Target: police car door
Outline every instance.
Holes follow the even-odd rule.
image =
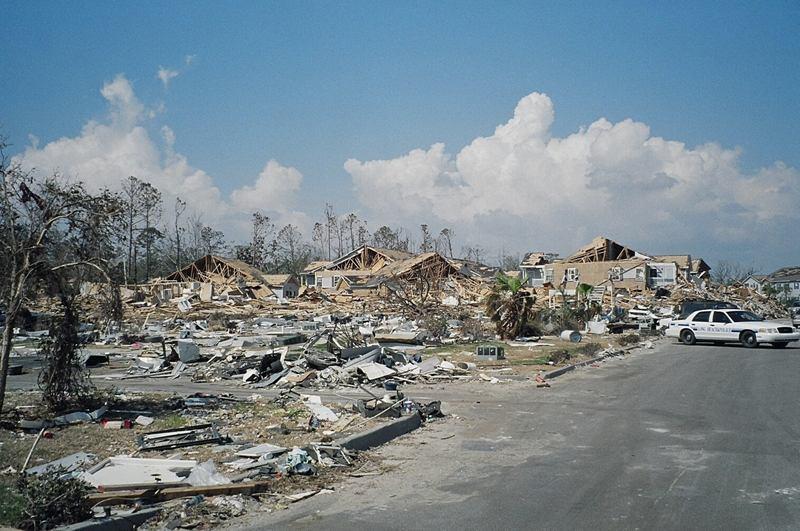
[[[711,311],[706,310],[704,311],[697,312],[692,320],[690,326],[695,335],[696,339],[705,340],[714,340],[713,334],[710,330]]]
[[[725,312],[715,310],[710,325],[711,332],[715,337],[717,339],[722,341],[737,340],[736,334],[733,333],[732,328],[732,322]]]

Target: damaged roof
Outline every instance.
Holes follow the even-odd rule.
[[[403,260],[413,256],[412,254],[407,252],[381,248],[366,245],[362,245],[330,263],[326,268],[330,270],[369,270],[376,272],[391,263],[399,260]]]
[[[526,254],[520,264],[521,267],[530,267],[542,265],[546,264],[551,263],[557,258],[557,254],[553,253],[535,252],[531,252]]]
[[[658,255],[653,257],[654,260],[661,262],[672,262],[676,264],[682,268],[690,268],[692,264],[692,260],[690,255]]]
[[[282,287],[287,283],[291,281],[295,281],[293,275],[287,274],[266,274],[262,276],[268,286],[273,287]]]
[[[785,282],[800,281],[800,266],[790,266],[781,268],[775,271],[769,275],[769,280],[773,282]]]
[[[306,265],[302,272],[302,273],[306,274],[315,272],[319,270],[324,269],[332,263],[331,261],[323,260],[313,261]]]
[[[565,260],[567,262],[593,262],[614,261],[639,258],[642,259],[648,259],[649,257],[621,244],[602,236],[598,236],[592,240],[589,244],[578,249],[575,253]]]
[[[254,283],[267,284],[266,276],[263,272],[241,260],[226,258],[214,255],[206,255],[177,271],[166,276],[165,280],[184,282],[190,281],[201,282],[231,283],[241,280]]]

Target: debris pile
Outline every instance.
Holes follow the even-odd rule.
[[[440,403],[419,404],[396,388],[379,396],[365,391],[363,400],[325,403],[319,395],[301,394],[290,388],[269,402],[257,394],[246,400],[228,395],[195,395],[142,400],[122,394],[117,403],[92,412],[75,412],[61,417],[36,420],[29,418],[30,408],[18,409],[16,447],[33,437],[33,444],[20,471],[29,476],[55,472],[62,477],[78,478],[90,485],[89,501],[98,517],[129,514],[126,507],[159,508],[150,516],[158,519],[158,526],[190,526],[194,518],[207,524],[241,515],[251,509],[263,510],[262,501],[274,504],[291,503],[323,491],[339,472],[366,462],[360,452],[359,434],[375,432],[385,425],[394,437],[396,429],[387,425],[394,419],[418,419],[415,425],[442,415]],[[107,448],[102,437],[90,446],[45,463],[37,456],[48,447],[40,444],[44,433],[51,434],[46,438],[68,446],[70,441],[107,428],[117,422],[115,439],[123,451],[103,458],[100,449]],[[178,422],[179,426],[163,427]]]

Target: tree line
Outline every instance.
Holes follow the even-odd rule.
[[[265,212],[251,212],[248,240],[243,242],[229,240],[222,231],[205,223],[201,215],[187,212],[187,203],[178,196],[173,203],[166,206],[161,192],[155,185],[132,175],[122,182],[119,192],[104,191],[110,214],[108,221],[110,238],[104,243],[110,255],[120,257],[110,270],[113,277],[122,284],[138,283],[176,271],[202,256],[213,254],[236,258],[268,273],[282,273],[299,274],[311,260],[332,260],[364,244],[411,253],[434,251],[449,257],[454,257],[454,230],[446,227],[434,232],[428,224],[422,224],[416,236],[403,227],[381,226],[371,233],[367,221],[353,212],[337,214],[332,204],[326,204],[320,220],[314,223],[310,238],[306,238],[299,228],[291,223],[279,226]],[[461,250],[463,258],[479,262],[486,259],[486,252],[478,246],[463,246]]]

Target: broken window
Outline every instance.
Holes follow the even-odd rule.
[[[610,271],[610,277],[612,281],[621,281],[623,280],[624,270],[622,267],[616,266],[618,267],[613,267]]]
[[[578,277],[578,273],[577,268],[567,268],[565,273],[566,281],[575,281]]]

